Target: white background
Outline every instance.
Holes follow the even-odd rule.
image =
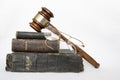
[[[120,19],[120,1],[118,0],[0,0],[0,79],[3,80],[120,80],[120,74],[119,76],[120,70]],[[6,56],[7,53],[11,53],[11,39],[15,37],[16,31],[35,31],[30,27],[29,26],[29,22],[31,22],[33,17],[36,15],[38,11],[40,11],[42,6],[46,7],[52,11],[54,15],[54,19],[51,19],[51,23],[57,27],[60,30],[81,40],[85,43],[85,48],[82,48],[87,52],[97,61],[101,64],[99,69],[96,69],[87,62],[84,59],[84,68],[85,68],[84,72],[78,73],[18,73],[6,72],[4,68],[5,68],[5,64]]]

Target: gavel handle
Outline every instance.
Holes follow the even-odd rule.
[[[72,42],[70,41],[57,30],[52,24],[48,23],[46,26],[47,30],[48,29],[59,36],[67,43],[68,41],[76,48],[77,52],[81,54],[82,57],[86,60],[92,65],[96,68],[99,68],[100,64],[98,63],[90,56],[84,51]]]

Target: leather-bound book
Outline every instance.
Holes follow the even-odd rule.
[[[44,54],[44,53],[39,54],[35,53],[31,53],[19,52],[15,52],[11,54],[7,54],[6,63],[6,71],[17,72],[80,72],[84,70],[83,65],[83,61],[80,55],[81,54],[75,54],[69,50],[60,50],[59,54],[59,56],[57,52],[56,54],[48,53]]]
[[[50,53],[48,52],[54,53],[59,52],[59,42],[61,41],[57,40],[52,41],[54,40],[46,40],[32,39],[12,39],[12,51],[17,52],[35,52],[46,53]]]
[[[43,32],[45,33],[32,32],[19,31],[17,31],[16,34],[16,38],[19,39],[47,39],[45,37],[51,36],[51,33]]]

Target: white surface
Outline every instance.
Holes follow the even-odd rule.
[[[120,80],[120,75],[119,77],[120,69],[120,62],[119,64],[120,58],[120,1],[118,0],[0,0],[0,45],[1,43],[0,50],[0,79],[3,80]],[[85,43],[86,47],[82,48],[91,55],[96,60],[101,64],[100,68],[98,69],[93,68],[90,64],[85,61],[84,60],[85,71],[81,73],[17,73],[7,72],[4,70],[5,66],[6,54],[11,52],[11,39],[16,37],[15,36],[16,31],[35,31],[31,28],[30,28],[28,23],[32,21],[32,19],[41,8],[43,5],[52,11],[54,15],[54,19],[51,19],[51,23],[57,27],[60,30],[80,39],[81,40]]]

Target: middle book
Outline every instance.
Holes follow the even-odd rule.
[[[60,42],[59,40],[54,40],[40,39],[32,39],[26,38],[28,39],[24,38],[24,39],[19,38],[21,39],[18,38],[17,37],[17,34],[16,37],[17,39],[14,39],[16,38],[12,39],[12,51],[15,52],[31,52],[46,53],[50,53],[50,52],[54,53],[58,53],[59,52]],[[31,35],[31,33],[30,32],[26,33]],[[21,35],[27,36],[29,35],[25,35],[23,34]],[[39,33],[37,34],[42,34],[40,33]]]

